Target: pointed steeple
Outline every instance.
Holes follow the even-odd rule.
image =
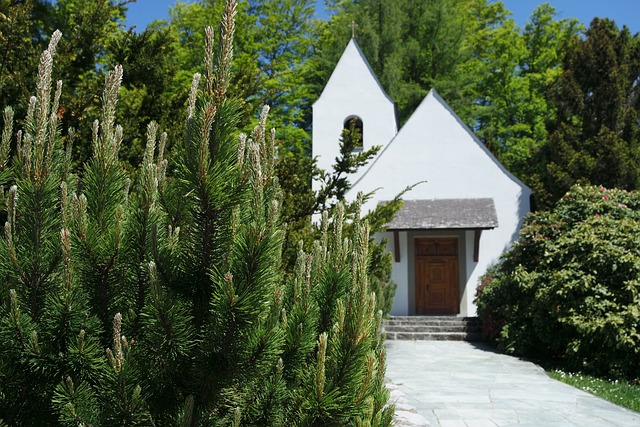
[[[353,87],[368,91],[370,96],[375,96],[379,94],[371,92],[371,85],[375,84],[376,88],[376,92],[385,97],[389,102],[394,103],[393,99],[385,91],[363,53],[355,38],[351,38],[336,66],[320,97],[316,102],[320,101],[327,91],[332,89],[336,86],[339,86],[336,81],[343,82],[349,82]]]
[[[345,49],[322,93],[313,106],[313,156],[318,158],[318,167],[329,171],[339,153],[340,137],[345,126],[354,118],[362,130],[362,149],[367,150],[375,146],[383,147],[397,134],[397,124],[395,104],[383,88],[354,38],[352,38]],[[349,177],[350,182],[354,183],[366,168],[362,168],[359,172]]]

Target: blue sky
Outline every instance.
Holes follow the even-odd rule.
[[[555,7],[560,18],[574,17],[588,25],[594,17],[607,17],[613,19],[619,26],[626,25],[634,32],[640,32],[640,0],[547,0],[551,5]],[[127,26],[136,25],[139,31],[143,30],[147,24],[154,20],[167,18],[169,8],[176,0],[137,0],[137,3],[129,5]],[[514,18],[519,25],[524,25],[527,19],[536,6],[546,2],[542,0],[503,0],[506,8],[512,12]],[[317,1],[322,6],[322,0]]]

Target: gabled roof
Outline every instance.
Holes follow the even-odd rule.
[[[511,180],[517,185],[530,192],[530,188],[504,167],[443,99],[433,88],[429,92],[394,138],[387,144],[356,182],[352,184],[352,189],[376,169],[379,163],[385,163],[383,159],[389,156],[395,156],[389,152],[398,153],[398,149],[405,150],[404,153],[411,153],[405,145],[423,144],[423,140],[430,139],[426,134],[435,131],[441,134],[452,131],[446,128],[444,123],[431,124],[437,128],[425,128],[424,124],[430,116],[439,112],[446,112],[448,117],[452,118],[459,128],[463,129],[482,152]],[[445,137],[438,143],[447,144],[448,142]]]
[[[380,91],[389,101],[395,105],[395,101],[386,93],[361,50],[355,39],[352,37],[335,67],[331,75],[317,101],[321,99],[325,91],[331,84],[333,79],[337,78],[343,69],[352,69],[352,64],[362,63],[368,72],[368,76],[373,79]],[[356,78],[358,79],[367,78],[367,75],[360,74]]]
[[[489,198],[479,198],[475,199],[446,199],[424,200],[406,200],[401,208],[396,214],[395,218],[386,226],[388,230],[416,230],[439,229],[492,229],[498,227],[497,213],[493,199]]]

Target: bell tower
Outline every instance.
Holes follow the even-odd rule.
[[[367,150],[374,146],[381,146],[381,152],[396,134],[398,128],[394,101],[386,94],[354,38],[352,38],[343,53],[321,95],[313,105],[313,114],[312,147],[313,156],[318,158],[318,166],[329,172],[339,153],[339,144],[342,131],[353,122],[360,131],[362,136],[361,146],[357,150]],[[374,160],[350,176],[349,181],[354,184]],[[314,182],[313,186],[316,190],[319,184]]]

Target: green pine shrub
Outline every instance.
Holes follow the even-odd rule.
[[[370,282],[369,224],[361,220],[357,206],[348,226],[343,205],[336,207],[336,215],[323,217],[321,237],[307,254],[300,247],[293,272],[281,268],[285,227],[280,218],[282,194],[275,175],[275,131],[267,131],[268,107],[263,109],[259,123],[249,137],[238,133],[243,103],[227,96],[234,29],[235,1],[228,1],[215,52],[213,29],[206,29],[205,72],[194,76],[187,108],[185,137],[174,159],[164,159],[165,137],[152,122],[141,167],[129,175],[118,155],[125,137],[114,119],[123,71],[120,66],[106,76],[101,119],[93,122],[92,157],[77,174],[71,170],[72,135],[62,138],[56,115],[61,82],[51,96],[51,72],[59,33],[55,33],[41,60],[36,97],[32,97],[22,131],[14,133],[12,109],[5,110],[0,159],[0,214],[4,220],[0,242],[0,423],[15,426],[219,426],[389,426],[393,413],[384,384],[385,352],[379,329],[383,311]]]
[[[498,264],[484,278],[477,295],[478,313],[482,320],[487,336],[508,352],[546,360],[572,371],[637,379],[640,373],[640,193],[594,186],[576,185],[563,197],[552,211],[535,213],[528,217],[517,241]]]
[[[283,263],[287,269],[294,264],[297,256],[297,245],[291,243],[302,241],[304,246],[308,248],[312,247],[313,241],[321,238],[322,230],[310,220],[314,214],[318,215],[324,211],[334,213],[338,203],[343,203],[344,214],[347,219],[344,231],[345,235],[351,237],[354,232],[351,225],[355,216],[359,216],[361,203],[374,193],[358,194],[356,200],[350,203],[345,202],[345,196],[351,187],[349,176],[368,163],[378,152],[381,147],[375,146],[363,152],[356,149],[361,146],[361,132],[356,128],[354,120],[342,133],[339,141],[340,153],[336,158],[331,173],[318,169],[312,161],[285,152],[282,161],[276,167],[278,178],[288,184],[286,190],[291,191],[284,196],[283,217],[287,222],[287,231],[283,256]],[[368,270],[369,282],[372,292],[376,293],[378,307],[382,310],[384,316],[388,315],[392,308],[397,285],[391,281],[392,261],[392,254],[386,250],[387,240],[371,237],[369,245],[371,260]],[[390,201],[384,204],[380,204],[365,214],[364,219],[369,223],[371,235],[384,231],[402,205],[402,196],[414,186],[409,186]],[[312,178],[321,181],[321,186],[316,192],[311,189]],[[300,186],[301,169],[306,172],[307,186]]]

